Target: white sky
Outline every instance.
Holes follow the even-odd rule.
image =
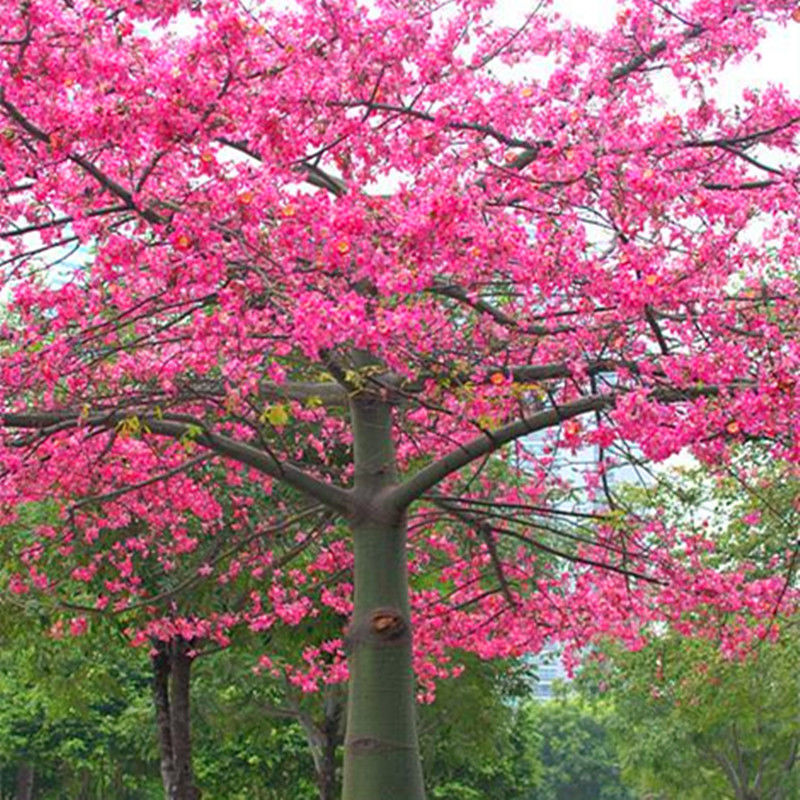
[[[800,23],[790,23],[785,29],[775,25],[769,27],[769,35],[765,42],[760,60],[751,55],[740,64],[726,69],[717,87],[709,93],[723,107],[730,107],[739,102],[743,88],[762,88],[771,83],[782,83],[795,96],[800,95]],[[618,6],[614,0],[553,0],[551,9],[560,13],[566,18],[597,30],[605,30],[614,24]],[[535,6],[539,0],[498,0],[495,19],[511,26],[520,25]],[[670,89],[665,85],[665,93]],[[680,100],[677,96],[676,107]]]

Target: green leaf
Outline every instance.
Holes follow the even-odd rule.
[[[290,420],[290,416],[288,408],[286,404],[276,404],[266,406],[260,417],[261,423],[268,423],[276,427],[284,426]]]

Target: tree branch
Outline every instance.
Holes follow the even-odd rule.
[[[468,293],[463,287],[453,284],[436,283],[430,290],[433,294],[448,297],[491,317],[500,324],[527,334],[533,334],[542,336],[574,331],[574,326],[554,326],[523,324],[508,315],[503,311],[485,300],[480,298],[471,298]]]
[[[575,554],[565,552],[547,545],[540,541],[515,531],[505,528],[492,526],[491,530],[496,533],[508,536],[523,542],[538,550],[574,563],[586,565],[613,572],[628,578],[632,577],[656,585],[666,585],[665,581],[655,578],[634,570]]]
[[[486,520],[475,514],[464,510],[442,501],[435,501],[438,506],[454,517],[469,525],[484,539],[491,562],[502,593],[509,605],[516,609],[519,605],[512,593],[510,585],[504,571],[502,562],[497,551],[493,536],[495,529]]]
[[[319,188],[325,189],[338,197],[344,195],[347,191],[347,185],[339,178],[331,175],[315,164],[303,160],[293,167],[294,171],[304,172],[307,182]],[[225,137],[217,137],[216,141],[246,155],[262,163],[264,157],[245,142],[235,140]]]
[[[659,55],[667,49],[667,41],[663,39],[653,45],[646,51],[639,54],[620,66],[613,70],[608,79],[611,84],[629,75],[649,61]],[[684,34],[684,39],[688,41],[701,35],[705,29],[699,25],[695,25]]]
[[[422,469],[391,492],[389,500],[397,510],[402,511],[447,476],[481,457],[522,436],[560,424],[564,420],[592,411],[613,406],[614,395],[591,395],[565,404],[561,406],[526,415],[493,431],[485,433],[462,445]]]
[[[209,430],[202,421],[186,415],[165,415],[161,418],[150,415],[138,416],[142,429],[152,434],[169,437],[177,440],[188,439],[222,456],[252,467],[303,492],[343,515],[349,515],[351,507],[349,491],[317,479],[294,465],[280,461],[272,454],[246,443]],[[0,415],[0,420],[5,427],[39,430],[45,435],[80,426],[111,429],[135,415],[115,411],[103,414],[83,416],[74,412],[8,413]]]
[[[600,411],[614,406],[619,393],[603,395],[588,395],[564,404],[523,416],[493,431],[489,431],[461,445],[425,467],[404,482],[397,486],[389,493],[388,502],[401,512],[442,480],[475,460],[495,451],[504,445],[523,436],[555,426],[568,419],[593,411]],[[649,395],[650,399],[666,403],[682,402],[702,397],[713,397],[720,394],[721,388],[717,386],[705,386],[681,388],[665,386],[651,388]],[[750,384],[746,381],[732,383],[729,388],[745,388]],[[563,365],[551,365],[559,370]]]
[[[135,211],[146,220],[154,224],[164,224],[168,220],[152,210],[139,208],[135,203],[131,192],[126,189],[103,172],[92,162],[83,156],[72,154],[67,154],[66,158],[79,166],[90,175],[102,186],[125,203],[126,208]],[[49,145],[51,141],[51,135],[31,122],[17,107],[6,98],[4,90],[0,89],[0,104],[7,112],[10,117],[28,133],[36,139]]]
[[[77,501],[69,507],[68,511],[71,515],[75,510],[88,504],[105,502],[167,479],[188,470],[210,458],[210,453],[195,457],[165,472],[136,483],[131,484],[103,494],[88,496]]]

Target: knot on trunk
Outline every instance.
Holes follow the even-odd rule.
[[[401,612],[394,608],[378,608],[358,620],[354,620],[346,633],[345,641],[347,650],[351,651],[356,645],[371,641],[381,644],[393,644],[407,641],[410,634],[410,625]]]
[[[384,640],[393,640],[402,637],[408,627],[404,618],[397,609],[383,609],[374,610],[371,619],[371,625],[372,631]]]

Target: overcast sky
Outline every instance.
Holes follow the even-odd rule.
[[[720,78],[720,83],[711,93],[722,106],[732,106],[741,100],[741,89],[763,87],[770,83],[783,83],[795,96],[800,95],[800,23],[791,23],[783,29],[776,25],[769,27],[770,34],[764,45],[761,59],[750,56],[742,64],[728,68]],[[552,8],[565,16],[586,26],[602,31],[614,25],[618,5],[614,0],[553,0]],[[497,0],[497,19],[511,26],[521,24],[539,0]]]

